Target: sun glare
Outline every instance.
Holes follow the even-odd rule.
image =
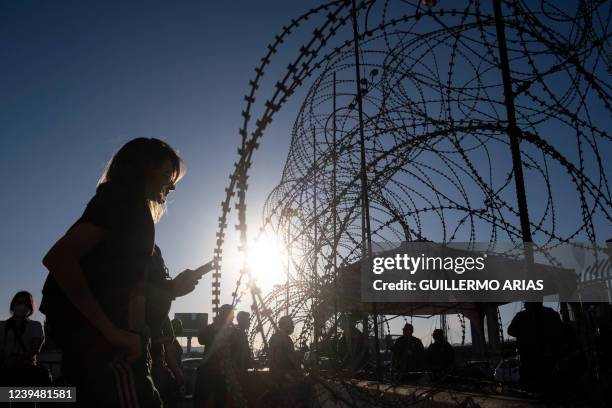
[[[250,269],[253,276],[256,280],[258,286],[265,292],[271,290],[275,284],[284,284],[286,280],[285,268],[287,263],[286,256],[282,250],[275,237],[267,235],[262,235],[257,241],[250,246],[247,258],[247,264]]]

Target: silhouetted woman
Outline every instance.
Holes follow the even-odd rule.
[[[44,287],[40,311],[46,314],[50,335],[63,350],[63,375],[66,385],[77,385],[77,400],[84,406],[129,406],[152,407],[162,406],[151,379],[147,329],[145,313],[147,280],[155,244],[155,222],[161,217],[167,196],[184,173],[184,164],[176,151],[164,142],[157,139],[137,138],[124,145],[112,158],[99,184],[95,195],[88,204],[82,216],[50,250],[42,262],[50,272]],[[198,279],[192,274],[183,272],[170,282],[175,296],[181,296],[193,290]]]
[[[36,366],[36,358],[44,340],[43,328],[40,322],[30,319],[35,307],[35,303],[32,294],[26,291],[19,291],[10,302],[10,309],[11,317],[5,321],[0,322],[0,385],[42,386],[49,385],[49,374],[46,368]]]

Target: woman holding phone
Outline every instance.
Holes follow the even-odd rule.
[[[63,351],[62,374],[65,386],[77,386],[77,401],[80,406],[122,406],[158,407],[162,404],[151,379],[146,304],[155,244],[155,224],[162,215],[167,196],[184,174],[184,164],[177,152],[163,141],[152,138],[137,138],[125,144],[111,159],[93,197],[82,215],[54,245],[43,259],[43,263],[50,272],[44,286],[40,311],[46,315],[49,336],[55,340]],[[192,292],[203,273],[210,269],[210,263],[196,271],[186,270],[167,283],[167,290],[171,299]]]

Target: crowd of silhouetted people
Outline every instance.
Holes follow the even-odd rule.
[[[561,319],[557,312],[541,303],[529,302],[513,319],[508,328],[508,334],[515,337],[519,359],[520,385],[524,391],[549,398],[558,387],[574,387],[580,373],[585,373],[587,362],[578,337],[573,329]],[[248,335],[251,322],[250,313],[242,311],[236,314],[232,305],[222,305],[212,323],[202,327],[198,334],[198,342],[204,346],[204,353],[196,372],[193,393],[193,408],[248,405],[254,377],[248,378],[249,369],[263,367],[253,356]],[[52,380],[49,370],[36,361],[46,337],[41,323],[30,318],[35,310],[34,296],[22,290],[14,296],[9,305],[11,317],[0,323],[0,379],[2,385],[36,386],[71,385],[69,360],[72,350],[63,348],[62,375]],[[294,323],[290,316],[283,316],[276,322],[274,331],[267,344],[267,359],[265,364],[269,369],[269,377],[257,384],[260,404],[263,400],[268,406],[314,406],[314,385],[306,373],[313,363],[304,351],[296,349],[292,338]],[[150,324],[146,355],[148,369],[142,376],[147,379],[160,406],[177,407],[185,391],[185,380],[181,363],[183,350],[177,339],[182,333],[182,322],[177,319],[171,321],[163,311],[150,311],[150,316],[157,316],[157,324]],[[441,329],[434,329],[431,343],[426,349],[422,341],[414,335],[413,324],[405,323],[402,333],[390,347],[392,368],[398,382],[421,379],[426,372],[430,380],[444,380],[456,365],[455,352]],[[355,373],[373,363],[367,339],[350,319],[345,319],[340,326],[341,334],[335,347],[338,358],[336,368]],[[105,397],[101,406],[113,406],[122,390],[118,377],[127,376],[128,381],[136,381],[128,373],[120,371],[117,365],[106,367],[90,361],[89,371],[97,371],[97,391],[114,395]],[[600,375],[609,379],[611,359],[609,326],[600,325],[596,346],[599,354]],[[83,349],[92,353],[101,351],[97,343],[83,344]]]
[[[446,339],[443,330],[439,329],[435,329],[432,334],[433,341],[426,351],[421,340],[413,335],[414,329],[412,324],[406,323],[403,328],[403,334],[395,340],[391,348],[393,367],[399,375],[400,380],[414,379],[419,377],[424,371],[428,371],[434,374],[434,376],[440,376],[450,371],[453,365],[455,358],[455,354],[453,349]]]
[[[109,162],[93,196],[82,213],[42,258],[48,274],[44,284],[40,310],[45,316],[45,333],[40,323],[30,319],[35,310],[34,296],[24,291],[17,293],[10,302],[10,318],[0,324],[0,379],[3,385],[40,386],[52,384],[77,388],[77,402],[70,407],[172,407],[177,405],[186,385],[181,363],[183,350],[177,340],[181,333],[180,321],[171,321],[168,316],[173,301],[192,292],[203,275],[213,269],[213,262],[170,276],[156,241],[155,225],[163,214],[167,197],[184,175],[184,163],[175,149],[159,139],[137,138],[123,145]],[[367,369],[373,359],[368,338],[350,318],[340,324],[341,337],[309,347],[301,344],[297,351],[292,339],[294,323],[289,315],[273,323],[274,331],[267,344],[270,392],[264,394],[265,405],[308,406],[314,395],[312,379],[304,375],[304,367],[320,364],[316,353],[327,348],[339,357],[336,368],[354,374]],[[250,316],[245,312],[239,312],[235,323],[233,306],[223,305],[211,324],[203,328],[198,337],[205,351],[197,372],[193,399],[195,407],[241,405],[250,397],[245,375],[254,362],[248,339]],[[517,338],[522,384],[529,390],[546,393],[554,384],[553,376],[563,366],[575,372],[585,363],[579,358],[566,358],[577,353],[581,345],[573,331],[562,323],[557,313],[537,303],[527,303],[524,311],[517,313],[507,332]],[[455,352],[440,329],[434,330],[432,343],[426,351],[420,339],[413,336],[413,327],[408,323],[392,347],[393,368],[404,380],[426,370],[436,378],[444,378],[454,366]],[[36,361],[45,338],[61,350],[61,376],[52,383],[49,371]],[[610,324],[598,326],[596,339],[600,352],[600,375],[610,376]]]
[[[564,393],[585,386],[588,376],[595,374],[591,381],[597,381],[601,384],[609,384],[612,379],[612,332],[610,322],[612,310],[608,304],[581,304],[583,326],[588,328],[591,338],[580,339],[575,323],[562,320],[558,312],[540,302],[526,302],[523,309],[514,316],[506,332],[516,339],[516,354],[518,358],[519,384],[515,385],[524,395],[537,396],[547,399],[555,398]],[[393,368],[398,382],[410,382],[422,378],[425,372],[429,373],[430,379],[439,380],[456,374],[455,353],[452,346],[447,342],[441,329],[433,330],[433,342],[426,350],[421,340],[413,335],[414,327],[409,323],[405,323],[402,336],[398,337],[391,347]],[[612,400],[604,385],[601,398]],[[590,374],[587,365],[591,367]]]
[[[198,334],[198,342],[205,347],[202,359],[196,373],[193,395],[193,407],[224,407],[230,404],[245,405],[246,374],[255,364],[248,337],[250,314],[243,311],[234,316],[235,310],[231,305],[223,305],[211,324],[202,327]],[[47,367],[37,364],[37,356],[45,340],[42,323],[28,319],[35,310],[34,298],[29,292],[18,292],[10,303],[11,318],[0,324],[1,365],[0,373],[3,385],[36,386],[76,386],[80,391],[83,386],[72,377],[73,364],[79,364],[71,358],[75,350],[59,345],[62,352],[62,374],[53,380]],[[166,407],[177,407],[185,391],[185,380],[181,364],[183,349],[176,339],[182,335],[182,325],[179,319],[170,320],[165,312],[168,306],[149,304],[149,337],[146,347],[146,372],[139,373],[148,381],[153,392],[145,404],[139,399],[141,406],[153,406],[158,403]],[[268,388],[259,398],[270,406],[312,406],[314,399],[313,383],[307,379],[304,369],[304,350],[296,350],[292,338],[294,323],[290,316],[283,316],[276,322],[274,332],[268,341],[266,365],[269,369],[269,379],[262,385]],[[85,393],[95,393],[99,399],[99,406],[120,406],[119,397],[134,400],[139,394],[125,395],[134,391],[124,386],[129,381],[138,392],[145,393],[133,372],[120,370],[119,362],[126,357],[121,353],[106,366],[102,364],[104,355],[95,356],[105,351],[97,342],[81,344],[79,350],[86,351],[84,364],[97,380],[94,390],[84,390]],[[362,331],[347,320],[341,327],[338,350],[341,356],[337,367],[354,372],[364,368],[371,356]],[[415,341],[406,325],[405,336],[399,338],[393,351],[398,352],[405,337],[410,344]],[[437,351],[430,347],[429,357],[433,364],[448,364],[437,356]],[[166,271],[159,248],[155,247],[158,272]],[[62,335],[51,332],[48,341],[53,342]],[[436,345],[439,337],[436,331],[434,335]]]

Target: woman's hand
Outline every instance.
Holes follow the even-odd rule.
[[[115,327],[105,334],[106,340],[114,346],[125,351],[128,363],[131,363],[135,361],[140,357],[142,353],[140,336],[132,332],[120,329]]]
[[[199,277],[195,275],[193,270],[188,269],[178,274],[172,281],[173,295],[176,297],[180,297],[192,292],[199,281]]]
[[[177,275],[172,281],[173,295],[176,297],[180,297],[192,292],[199,281],[205,273],[212,269],[212,262],[199,268],[195,270],[187,269]],[[210,263],[210,269],[207,268]]]

